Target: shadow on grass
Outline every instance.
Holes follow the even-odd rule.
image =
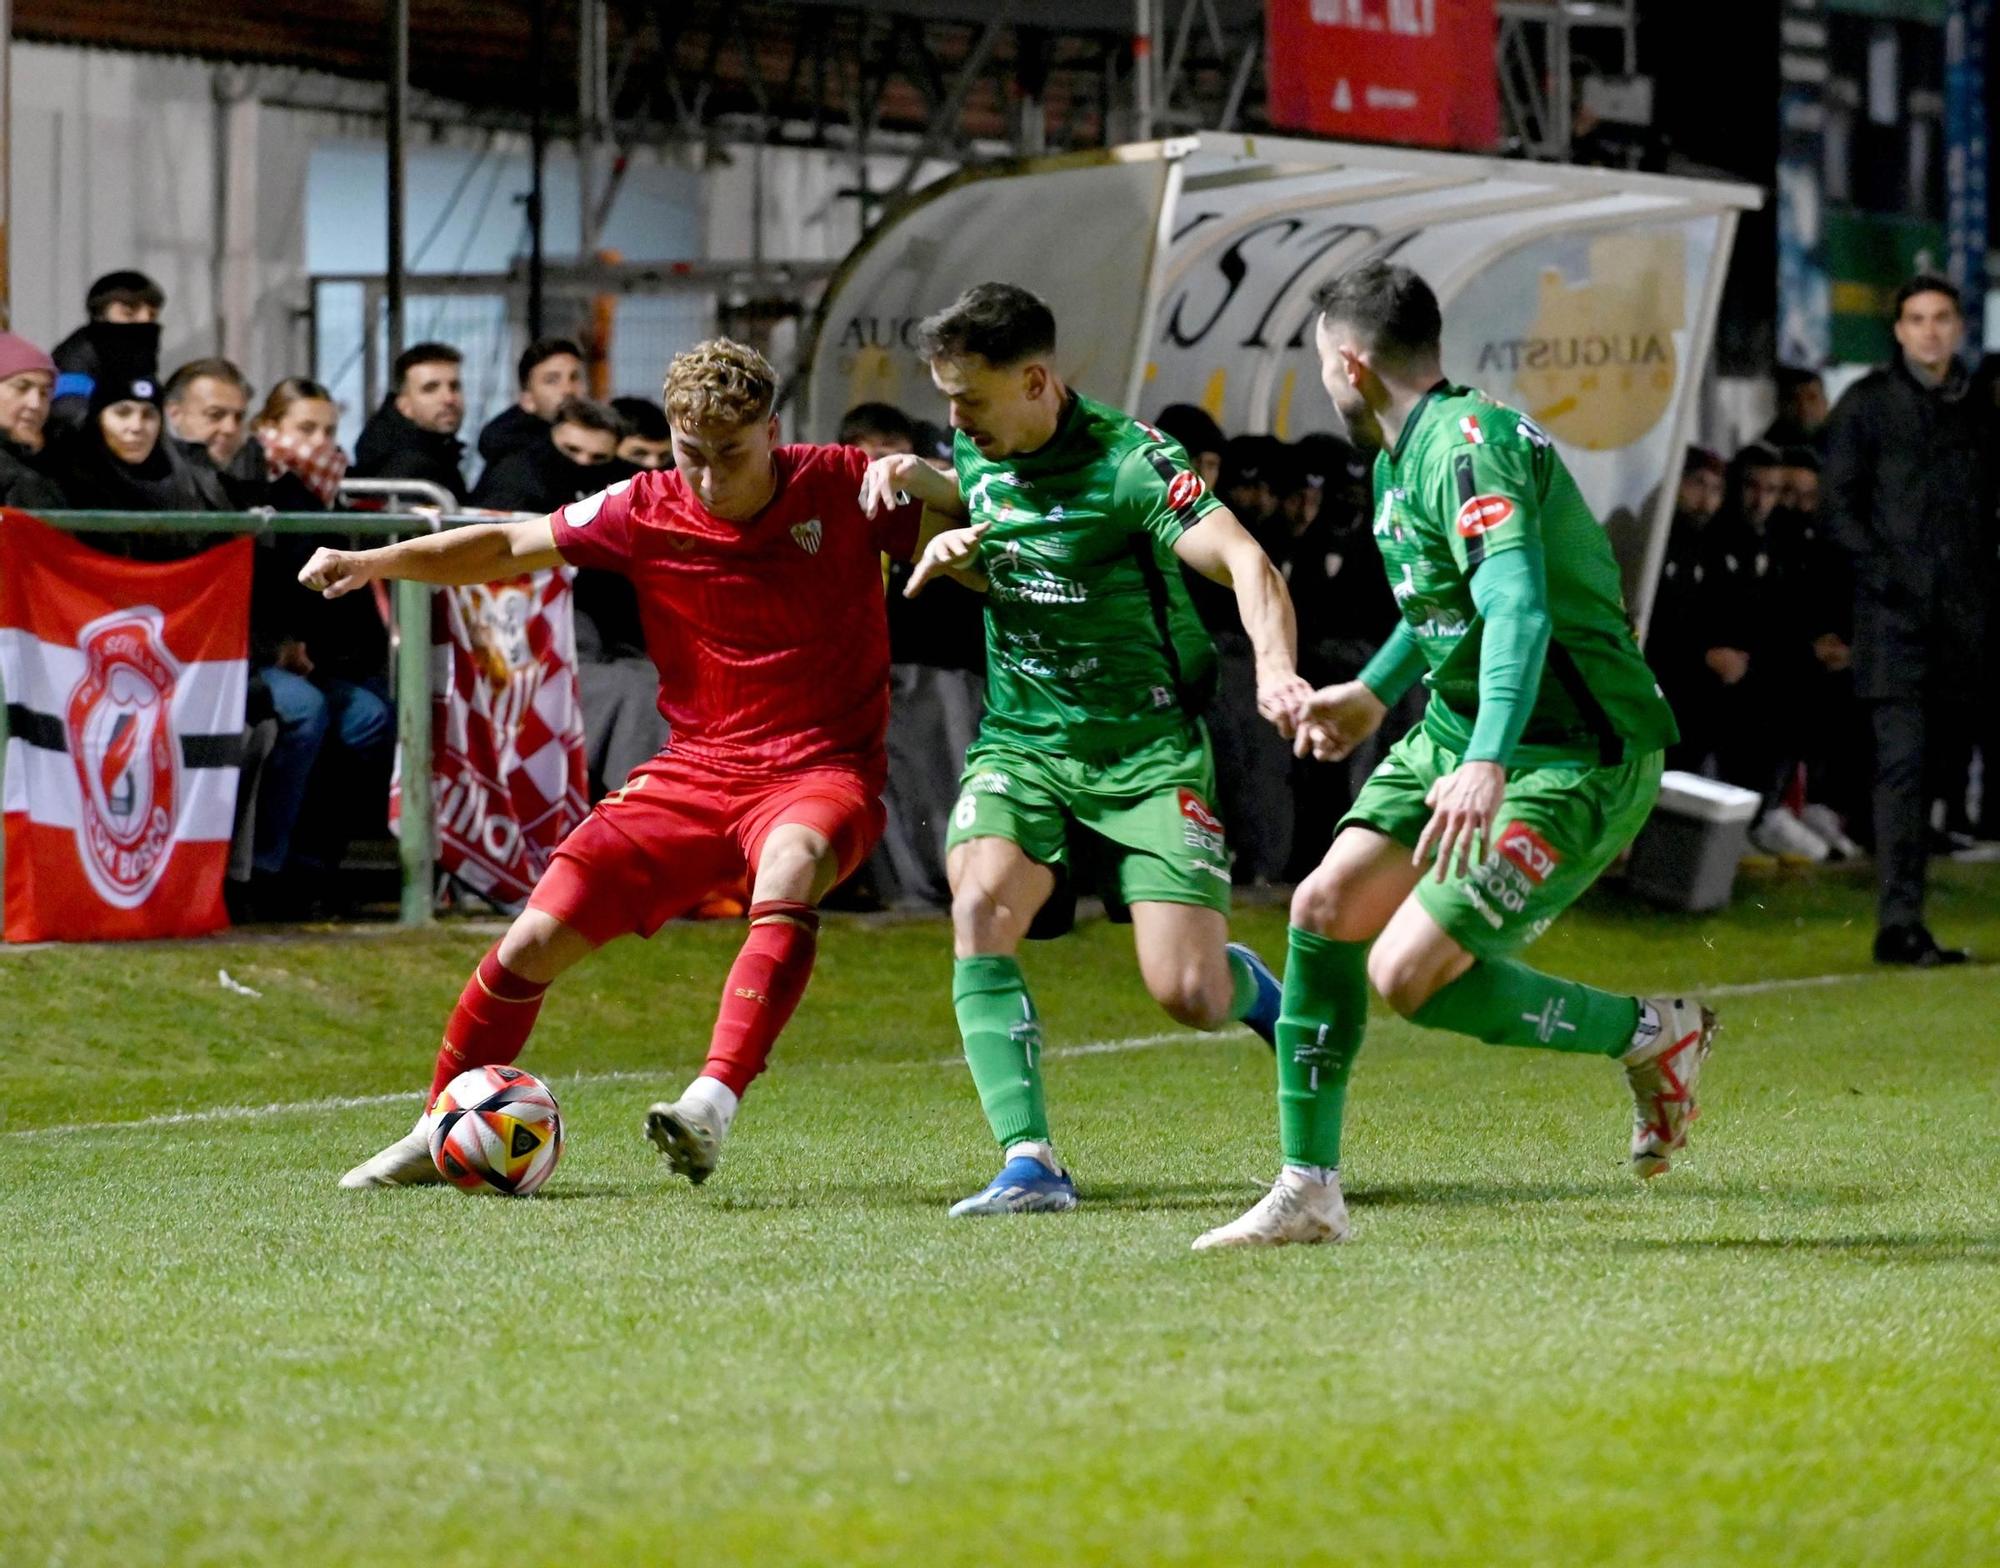
[[[1657,1181],[1648,1185],[1622,1175],[1601,1180],[1521,1183],[1470,1180],[1390,1183],[1357,1187],[1345,1193],[1349,1207],[1508,1206],[1526,1203],[1592,1202],[1636,1200],[1652,1203],[1739,1202],[1802,1208],[1852,1207],[1877,1201],[1881,1195],[1864,1186],[1786,1186],[1748,1181],[1687,1179]]]
[[[1892,1233],[1887,1234],[1822,1237],[1746,1237],[1628,1238],[1611,1243],[1613,1251],[1772,1254],[1792,1253],[1882,1262],[1911,1263],[1961,1263],[2000,1264],[2000,1235],[1957,1236]]]

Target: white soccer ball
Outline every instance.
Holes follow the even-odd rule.
[[[429,1150],[436,1167],[446,1181],[466,1191],[525,1196],[536,1191],[550,1178],[561,1156],[563,1143],[561,1114],[553,1094],[543,1082],[520,1069],[504,1066],[484,1066],[462,1073],[448,1084],[432,1108],[428,1125]]]

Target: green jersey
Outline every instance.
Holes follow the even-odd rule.
[[[1075,394],[1052,439],[1034,452],[989,460],[961,433],[954,454],[959,487],[972,523],[986,523],[978,562],[990,582],[985,605],[988,665],[983,736],[1012,738],[1063,754],[1088,758],[1117,757],[1190,725],[1213,689],[1216,654],[1187,594],[1172,546],[1185,530],[1220,505],[1177,443],[1131,417]]]
[[[1546,434],[1530,418],[1463,387],[1441,382],[1412,411],[1393,450],[1379,454],[1374,469],[1374,532],[1402,618],[1422,653],[1431,694],[1424,727],[1443,748],[1464,754],[1478,713],[1483,622],[1470,586],[1483,561],[1506,551],[1526,551],[1544,579],[1552,633],[1535,701],[1509,766],[1578,762],[1606,764],[1664,748],[1678,738],[1672,713],[1638,647],[1623,601],[1619,570],[1608,540]]]

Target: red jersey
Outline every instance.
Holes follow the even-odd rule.
[[[571,564],[619,572],[635,585],[648,653],[661,676],[658,709],[671,727],[671,752],[722,770],[751,774],[844,762],[879,780],[886,774],[889,655],[881,555],[907,559],[915,550],[922,506],[914,504],[868,519],[857,498],[867,457],[852,447],[797,445],[774,450],[777,490],[762,512],[745,523],[714,518],[674,470],[645,472],[559,510],[552,518],[556,548]]]

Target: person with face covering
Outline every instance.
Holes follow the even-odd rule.
[[[57,345],[52,356],[58,372],[50,421],[55,430],[78,428],[94,415],[90,402],[98,380],[157,380],[164,294],[159,285],[140,271],[119,271],[93,281],[86,295],[87,323]]]

